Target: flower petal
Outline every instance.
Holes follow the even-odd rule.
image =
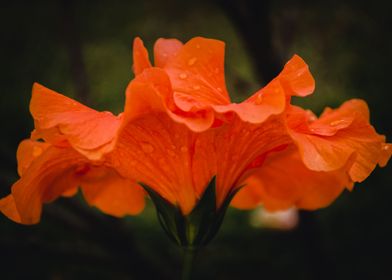
[[[160,38],[155,42],[154,49],[154,63],[156,67],[160,67],[161,68],[165,67],[166,63],[175,57],[179,52],[183,45],[179,40],[175,39],[168,39]]]
[[[309,70],[308,66],[300,56],[294,55],[286,64],[281,72],[278,77],[282,85],[289,94],[290,95],[303,97],[313,93],[315,87],[315,83],[314,79]]]
[[[126,215],[135,215],[140,213],[144,209],[145,203],[145,199],[144,201],[145,194],[143,189],[133,181],[121,177],[117,172],[112,169],[101,167],[92,167],[87,176],[84,176],[81,181],[81,187],[84,196],[89,205],[95,206],[105,213],[117,217],[122,217]]]
[[[270,115],[277,115],[283,112],[285,108],[287,100],[293,95],[304,96],[310,94],[314,91],[315,83],[307,65],[299,56],[295,55],[291,60],[287,62],[281,73],[266,86],[258,91],[245,101],[239,104],[232,103],[227,105],[214,105],[215,112],[222,113],[235,112],[242,120],[252,123],[261,123],[267,119]]]
[[[109,158],[115,168],[122,176],[133,179],[148,186],[157,192],[164,198],[173,204],[178,206],[185,215],[191,211],[200,195],[211,179],[207,177],[214,172],[207,169],[215,167],[207,163],[202,157],[207,154],[199,150],[212,140],[210,137],[195,133],[183,125],[175,122],[165,113],[156,112],[145,115],[128,123],[123,129],[120,135],[115,149],[109,154]],[[195,150],[197,149],[197,157]],[[196,168],[193,164],[197,164]]]
[[[39,142],[28,139],[22,141],[19,145],[17,152],[18,172],[19,175],[22,176],[24,172],[28,169],[32,162],[44,152],[50,145],[48,144],[43,142]]]
[[[221,41],[199,37],[195,37],[189,41],[179,50],[178,54],[167,62],[165,69],[170,78],[174,92],[178,92],[187,95],[198,102],[207,105],[216,105],[229,104],[230,100],[226,88],[224,76],[224,43]]]
[[[298,147],[302,158],[305,164],[309,169],[317,171],[330,171],[342,168],[354,154],[355,160],[349,171],[351,178],[354,182],[361,182],[369,175],[378,163],[385,163],[387,157],[385,151],[385,137],[378,134],[369,123],[368,116],[369,115],[367,106],[365,102],[361,100],[351,100],[346,102],[339,108],[335,110],[328,110],[317,120],[307,122],[310,124],[300,127],[291,125],[296,122],[289,119],[296,119],[301,114],[301,110],[297,107],[295,116],[288,115],[288,122],[291,127],[289,131],[293,140]],[[306,117],[306,112],[302,110],[302,115]]]
[[[137,36],[134,40],[133,45],[133,64],[134,62],[133,68],[135,75],[139,75],[141,73],[146,69],[150,68],[152,66],[151,65],[146,48],[145,48],[142,40],[138,37]]]
[[[98,159],[102,157],[103,153],[110,149],[115,139],[118,130],[121,124],[121,117],[117,117],[108,112],[98,112],[83,105],[67,97],[57,93],[36,83],[33,85],[33,94],[30,106],[30,110],[35,120],[36,131],[32,134],[35,139],[42,138],[49,143],[60,146],[64,146],[64,141],[68,141],[71,146],[81,153],[87,156],[91,159]]]
[[[292,141],[288,137],[282,116],[270,117],[267,121],[260,124],[251,124],[243,121],[237,118],[230,123],[218,129],[215,142],[216,156],[218,160],[217,165],[217,201],[219,207],[226,197],[232,190],[241,186],[245,178],[249,176],[249,172],[261,165],[266,155],[272,151],[280,149]]]
[[[39,221],[42,207],[42,203],[51,201],[70,189],[74,189],[78,184],[78,179],[73,172],[74,167],[86,161],[79,155],[70,149],[58,148],[52,146],[48,148],[38,157],[31,163],[27,170],[24,171],[22,176],[12,187],[12,199],[7,197],[0,207],[0,211],[15,221],[25,224],[33,224]]]
[[[387,164],[392,154],[392,144],[388,143],[384,143],[386,144],[382,144],[382,152],[380,157],[379,162],[378,161],[380,167],[385,167]]]
[[[126,92],[126,102],[124,112],[125,118],[125,122],[128,122],[141,116],[153,112],[165,112],[169,108],[173,108],[174,104],[172,99],[171,86],[169,78],[164,71],[158,68],[149,68],[129,83]]]
[[[51,146],[47,147],[31,161],[29,153],[34,153],[34,148],[39,147],[44,143],[27,140],[21,143],[21,149],[27,155],[17,158],[23,160],[18,164],[23,167],[22,176],[12,187],[11,194],[0,200],[0,211],[15,221],[24,224],[33,224],[39,222],[43,203],[51,202],[61,196],[69,197],[77,193],[77,189],[81,184],[86,198],[91,205],[95,205],[104,212],[118,217],[128,214],[137,214],[144,208],[144,191],[135,183],[120,176],[112,167],[106,166],[108,162],[93,162],[78,153],[70,147],[62,148]],[[22,163],[31,162],[28,166]],[[31,150],[27,151],[30,146]]]
[[[257,92],[245,101],[239,104],[233,103],[226,105],[215,105],[214,108],[216,112],[221,113],[235,112],[242,120],[247,122],[254,123],[261,123],[265,121],[268,117],[282,113],[286,105],[286,95],[283,89],[276,80],[270,83],[265,87]]]
[[[1,199],[0,200],[0,212],[1,212],[6,216],[13,221],[18,223],[22,223],[22,219],[21,218],[18,210],[17,210],[14,198],[12,194],[9,195]]]
[[[261,168],[253,175],[247,179],[244,186],[233,199],[232,206],[242,209],[251,209],[261,204],[268,210],[278,210],[287,209],[294,206],[300,208],[311,210],[317,209],[328,205],[333,202],[336,198],[346,187],[350,188],[352,183],[347,173],[350,163],[338,170],[326,172],[322,171],[313,171],[307,168],[302,161],[298,152],[294,147],[271,155],[266,160]]]
[[[207,129],[214,123],[214,114],[212,110],[208,108],[201,108],[196,112],[184,112],[180,110],[173,100],[173,94],[170,81],[164,70],[157,68],[151,68],[146,70],[135,78],[128,86],[126,96],[125,117],[127,121],[140,117],[141,115],[153,112],[165,112],[173,119],[177,122],[184,124],[194,131],[202,131]]]

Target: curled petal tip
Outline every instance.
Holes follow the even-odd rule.
[[[0,200],[0,212],[1,212],[6,216],[13,221],[17,223],[23,223],[20,215],[16,207],[15,201],[13,196],[11,194],[1,199]]]
[[[295,54],[286,64],[284,68],[279,76],[282,81],[284,86],[288,91],[289,95],[299,96],[303,97],[312,94],[315,88],[315,81],[310,71],[308,66],[303,59],[299,56]]]
[[[138,37],[137,36],[134,40],[133,47],[133,68],[135,75],[137,75],[141,73],[146,69],[152,67],[151,62],[150,62],[147,50],[144,45],[142,40]]]
[[[390,143],[382,143],[381,151],[382,149],[381,155],[379,161],[379,166],[381,167],[385,167],[387,164],[392,154],[392,144]]]

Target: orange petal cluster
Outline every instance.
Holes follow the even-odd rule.
[[[114,143],[121,120],[121,116],[117,117],[108,112],[98,112],[62,95],[48,89],[38,84],[34,84],[30,107],[35,123],[35,129],[30,138],[21,142],[17,150],[18,172],[21,177],[11,188],[11,194],[4,198],[0,199],[0,210],[13,221],[24,224],[33,224],[39,222],[43,203],[50,202],[61,196],[72,196],[76,194],[79,187],[89,205],[95,206],[105,213],[119,217],[129,214],[134,215],[140,213],[144,207],[145,192],[136,182],[120,175],[102,156]]]
[[[224,68],[224,43],[217,40],[196,37],[184,44],[175,39],[159,39],[154,46],[154,67],[140,38],[135,39],[133,52],[135,77],[127,86],[124,112],[118,116],[105,112],[98,112],[35,83],[30,109],[35,122],[35,128],[30,139],[22,142],[17,153],[20,178],[12,187],[11,194],[0,200],[0,211],[16,222],[30,224],[38,222],[43,204],[59,197],[74,195],[79,187],[88,203],[113,216],[139,213],[143,209],[145,193],[138,183],[147,185],[170,203],[179,207],[183,215],[189,215],[199,201],[212,177],[216,176],[216,204],[217,210],[232,193],[238,191],[231,205],[248,210],[261,204],[272,211],[294,207],[313,209],[328,206],[345,188],[352,189],[354,183],[363,181],[377,165],[384,166],[391,156],[391,144],[385,143],[385,137],[378,134],[370,124],[367,104],[360,100],[350,100],[337,109],[327,109],[318,119],[313,113],[290,104],[291,96],[305,97],[313,92],[315,83],[307,65],[297,54],[287,62],[280,74],[266,86],[241,103],[232,103],[225,85]]]

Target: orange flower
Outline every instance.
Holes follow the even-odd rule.
[[[30,140],[21,144],[19,164],[21,179],[13,186],[11,195],[0,201],[0,210],[12,219],[24,223],[38,222],[42,203],[50,201],[61,195],[71,195],[79,185],[88,202],[113,215],[135,214],[144,207],[143,192],[135,182],[142,184],[155,203],[164,228],[175,241],[184,246],[205,245],[217,231],[230,201],[238,191],[232,205],[241,208],[253,208],[261,203],[272,210],[294,207],[313,209],[326,206],[338,196],[345,187],[352,189],[353,183],[363,181],[377,165],[385,165],[391,154],[390,144],[386,144],[383,136],[378,135],[369,123],[368,110],[364,101],[350,100],[337,110],[329,109],[318,119],[309,111],[290,105],[291,96],[306,96],[314,91],[314,80],[305,62],[296,55],[287,63],[280,74],[265,87],[240,104],[231,103],[224,81],[224,42],[197,37],[184,44],[174,39],[159,39],[155,45],[154,54],[156,67],[152,67],[142,41],[137,38],[134,43],[134,69],[136,76],[127,87],[124,113],[117,117],[107,112],[98,112],[38,85],[34,87],[31,108],[36,128],[32,135],[33,139],[44,139],[44,143]],[[36,156],[34,150],[42,147],[42,153]]]
[[[345,187],[351,189],[353,184],[366,178],[378,163],[385,165],[390,156],[389,144],[385,144],[385,138],[377,134],[369,124],[367,107],[363,101],[351,100],[335,111],[328,110],[318,119],[308,111],[289,105],[290,96],[306,96],[314,91],[314,80],[303,60],[295,55],[286,65],[281,73],[265,87],[240,104],[231,104],[224,84],[223,69],[223,42],[201,38],[194,38],[184,45],[175,39],[161,39],[156,42],[154,49],[154,57],[157,68],[152,68],[148,54],[139,38],[134,41],[134,69],[137,77],[134,83],[151,89],[143,91],[144,96],[155,96],[157,102],[154,107],[160,112],[165,112],[173,119],[188,126],[191,130],[199,132],[213,126],[213,130],[208,131],[209,138],[200,133],[195,134],[200,143],[209,142],[208,151],[194,153],[208,155],[204,160],[210,167],[207,172],[192,162],[193,166],[202,170],[207,176],[201,181],[197,181],[198,173],[184,176],[185,178],[193,177],[194,186],[185,190],[179,182],[163,190],[159,182],[143,181],[155,189],[165,198],[182,209],[184,214],[188,214],[200,198],[211,175],[217,175],[217,208],[221,205],[230,192],[245,184],[245,186],[234,199],[233,205],[242,208],[250,208],[262,203],[268,208],[273,209],[287,208],[295,205],[302,208],[313,209],[326,206],[334,200]],[[182,191],[186,192],[188,199],[177,197]],[[169,136],[177,135],[173,129],[166,134]],[[262,165],[252,177],[252,170]],[[177,166],[175,170],[181,170],[183,166]],[[256,136],[259,130],[262,137]],[[192,140],[188,145],[194,147]],[[143,162],[149,161],[143,158]]]
[[[271,151],[289,143],[290,139],[286,132],[285,124],[280,117],[272,117],[260,124],[253,124],[246,122],[235,116],[227,123],[203,132],[194,132],[181,123],[173,122],[173,114],[167,114],[165,99],[173,93],[170,81],[162,70],[157,68],[150,68],[139,74],[130,84],[127,90],[127,98],[122,129],[118,136],[118,141],[113,152],[109,154],[110,160],[118,171],[125,177],[132,178],[149,186],[174,205],[178,205],[184,215],[189,214],[200,199],[212,177],[216,176],[217,207],[219,208],[230,193],[236,189],[246,171],[261,163],[260,159]]]

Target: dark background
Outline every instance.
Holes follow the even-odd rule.
[[[175,37],[185,41],[198,35],[224,40],[226,44],[226,78],[233,100],[240,101],[276,75],[288,59],[295,53],[303,57],[310,66],[316,80],[316,91],[314,95],[298,102],[318,113],[326,106],[336,107],[345,100],[356,97],[365,99],[369,104],[372,122],[378,131],[391,139],[391,49],[391,5],[382,1],[181,1],[160,1],[9,1],[1,4],[0,13],[1,66],[0,113],[1,126],[0,151],[0,196],[8,194],[12,183],[17,179],[15,153],[19,141],[28,137],[33,125],[28,109],[32,83],[36,81],[83,102],[96,109],[121,112],[124,100],[124,89],[132,76],[131,46],[134,36],[141,36],[150,51],[154,41],[160,37]],[[392,236],[391,213],[391,165],[383,169],[378,168],[365,182],[358,184],[352,193],[346,191],[328,208],[313,212],[301,212],[299,226],[289,232],[252,227],[249,221],[250,213],[231,209],[217,238],[199,254],[194,273],[194,279],[384,279],[391,275],[391,240]],[[66,200],[61,199],[45,207],[41,223],[34,226],[20,226],[0,216],[0,279],[176,279],[180,270],[181,252],[171,244],[160,228],[151,205],[140,216],[114,219],[86,206],[80,197]]]

